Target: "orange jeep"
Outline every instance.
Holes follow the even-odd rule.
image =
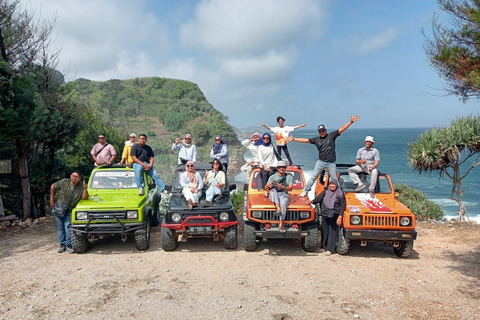
[[[264,197],[264,192],[261,188],[261,179],[259,166],[253,169],[248,183],[243,216],[244,222],[244,249],[247,251],[255,251],[257,244],[257,239],[261,239],[266,240],[270,238],[288,238],[301,239],[302,247],[305,251],[312,252],[316,250],[318,239],[318,219],[315,211],[310,205],[306,203],[307,199],[299,197],[305,186],[305,182],[303,171],[297,166],[288,166],[285,173],[293,176],[293,190],[289,192],[290,200],[285,221],[285,225],[286,233],[281,233],[278,227],[279,218],[274,215],[276,210],[275,206],[269,199]]]
[[[370,175],[363,173],[358,174],[360,179],[368,187],[355,193],[356,186],[350,178],[347,171],[354,164],[337,164],[337,176],[340,186],[346,197],[346,207],[343,219],[343,227],[338,231],[337,253],[342,254],[347,254],[349,249],[350,241],[360,241],[361,246],[366,246],[369,241],[377,241],[386,243],[392,246],[395,254],[399,257],[408,257],[413,247],[413,243],[417,235],[415,228],[415,215],[402,203],[398,199],[389,175],[379,171],[375,192],[375,198],[371,198],[368,189],[370,182]],[[315,188],[315,195],[319,194],[328,186],[329,176],[327,171],[323,171],[316,181]]]

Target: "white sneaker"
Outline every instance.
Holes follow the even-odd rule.
[[[355,192],[357,192],[365,188],[366,186],[366,185],[362,183],[361,182],[355,190]]]
[[[300,195],[300,197],[306,197],[308,193],[307,191],[303,191]]]
[[[144,195],[144,191],[143,188],[139,188],[138,194],[139,196],[143,196]]]

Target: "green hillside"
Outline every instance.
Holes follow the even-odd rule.
[[[79,79],[74,82],[77,91],[85,102],[96,111],[96,116],[109,123],[126,139],[129,133],[133,132],[137,134],[144,133],[148,134],[148,143],[154,150],[156,154],[156,167],[169,182],[173,168],[176,164],[177,153],[171,151],[171,144],[177,136],[183,138],[184,133],[191,133],[198,148],[198,162],[210,161],[209,154],[215,135],[220,134],[227,143],[233,160],[242,158],[242,150],[235,132],[228,122],[228,118],[212,106],[205,97],[198,85],[187,81],[155,77],[124,80],[93,81],[86,79]],[[115,146],[118,152],[123,151],[123,145]]]

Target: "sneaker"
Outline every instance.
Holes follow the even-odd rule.
[[[361,182],[355,190],[355,192],[357,192],[365,188],[366,186],[366,185],[362,183]]]
[[[73,248],[71,247],[73,246],[68,246],[67,245],[66,250],[69,254],[73,254],[74,252]]]
[[[328,256],[332,255],[332,252],[331,252],[327,250],[328,251],[325,251],[324,255]]]
[[[276,216],[280,216],[283,214],[279,211],[277,211],[273,214]]]
[[[138,194],[139,196],[143,196],[145,194],[143,188],[139,188]]]
[[[66,251],[66,246],[65,245],[61,245],[57,252],[60,253],[62,253]]]
[[[222,199],[223,198],[223,194],[219,194],[215,197],[214,201],[218,201]]]
[[[300,195],[300,197],[306,197],[308,193],[307,191],[303,191]]]
[[[370,196],[371,198],[375,198],[375,192],[374,191],[370,191]]]
[[[201,200],[201,204],[205,207],[212,206],[212,202],[205,200]]]

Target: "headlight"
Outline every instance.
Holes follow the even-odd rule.
[[[350,221],[352,225],[360,225],[362,220],[360,216],[359,216],[353,215],[355,216],[351,216]]]
[[[310,217],[310,212],[308,211],[304,211],[300,212],[300,218],[305,219],[311,218]]]
[[[88,216],[87,212],[76,212],[76,219],[79,220],[87,220]]]
[[[138,211],[134,210],[130,211],[127,211],[127,219],[137,219],[138,215]]]
[[[262,212],[260,211],[252,211],[252,216],[255,218],[261,218],[262,216]]]
[[[406,226],[410,225],[410,223],[411,221],[409,217],[401,217],[400,220],[400,225],[402,226]]]
[[[219,216],[220,220],[225,222],[226,221],[230,220],[229,219],[229,216],[227,212],[221,212]]]
[[[349,209],[350,213],[360,213],[360,209],[356,206],[349,206]]]
[[[177,223],[181,221],[182,217],[179,213],[173,213],[171,217],[174,222]]]

